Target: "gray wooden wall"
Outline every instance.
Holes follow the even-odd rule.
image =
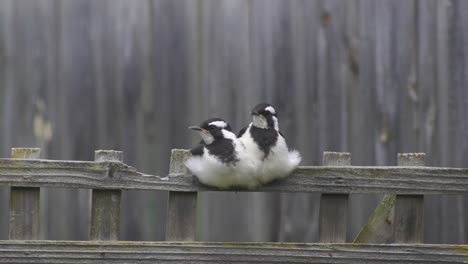
[[[9,157],[10,147],[42,147],[44,158],[92,160],[94,149],[124,150],[126,162],[147,173],[167,174],[170,148],[188,148],[197,140],[185,127],[213,116],[225,117],[237,130],[249,122],[249,109],[259,101],[268,101],[275,105],[280,115],[280,126],[292,146],[303,152],[303,165],[320,165],[322,152],[327,150],[352,152],[354,165],[396,165],[397,152],[427,152],[429,165],[468,167],[468,1],[460,0],[289,0],[34,0],[0,0],[0,157]],[[318,194],[227,194],[205,193],[200,198],[199,237],[203,240],[266,241],[317,241]],[[42,237],[49,239],[87,239],[89,219],[89,190],[48,189],[42,197]],[[164,236],[167,193],[128,191],[123,194],[122,240],[161,240]],[[425,199],[425,241],[429,243],[462,243],[468,240],[468,198],[459,196],[436,196]],[[357,233],[381,197],[352,195],[349,240]],[[8,190],[4,187],[0,193],[0,240],[7,237]]]

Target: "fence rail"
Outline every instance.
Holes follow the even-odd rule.
[[[121,162],[115,161],[64,161],[48,160],[0,159],[0,185],[27,187],[48,187],[73,188],[139,190],[157,190],[187,192],[212,191],[243,191],[266,192],[313,192],[336,193],[387,193],[410,194],[468,194],[468,168],[416,167],[392,166],[388,167],[338,166],[303,166],[294,171],[292,175],[282,180],[251,190],[243,189],[219,190],[202,185],[192,175],[183,173],[171,174],[163,177],[145,174]]]
[[[416,167],[424,165],[424,153],[398,155],[399,167],[363,167],[351,166],[351,153],[324,152],[324,166],[300,167],[290,177],[253,190],[226,190],[222,191],[289,192],[321,192],[319,224],[320,243],[230,243],[196,242],[197,193],[201,191],[220,191],[201,185],[187,170],[183,161],[189,157],[188,150],[173,150],[171,155],[170,174],[165,177],[144,174],[122,162],[124,153],[116,151],[96,151],[95,161],[62,161],[38,159],[40,149],[12,149],[12,159],[0,159],[0,185],[12,186],[10,200],[9,241],[0,241],[0,263],[103,263],[163,263],[167,262],[198,263],[228,262],[233,263],[380,263],[468,263],[468,245],[442,245],[404,244],[405,243],[422,243],[423,194],[456,194],[468,192],[468,169],[452,168]],[[40,187],[93,188],[89,241],[37,241],[40,218],[39,209]],[[119,241],[121,190],[129,189],[169,191],[166,233],[166,242],[131,242]],[[394,194],[385,198],[381,208],[376,210],[371,219],[355,240],[361,243],[346,243],[348,200],[348,193],[385,193]],[[372,241],[397,242],[402,244],[373,244]]]
[[[50,260],[46,263],[74,263],[79,264],[106,263],[223,263],[327,263],[331,264],[392,263],[448,263],[455,264],[468,262],[468,250],[467,246],[449,245],[376,245],[354,244],[318,244],[296,243],[243,243],[185,242],[134,242],[58,241],[0,241],[0,263],[36,263],[45,259]]]

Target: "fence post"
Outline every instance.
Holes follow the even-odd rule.
[[[321,195],[320,203],[319,224],[319,241],[327,243],[334,242],[342,243],[346,241],[348,209],[348,202],[349,194],[325,194],[327,193]],[[344,152],[324,152],[323,157],[323,166],[347,166],[351,165],[351,154]]]
[[[9,240],[28,240],[30,239],[35,240],[39,239],[40,213],[40,188],[36,187],[11,187],[10,198],[9,221]],[[38,159],[40,155],[40,148],[12,148],[11,153],[11,158],[26,159]]]
[[[166,241],[195,241],[196,221],[197,192],[182,192],[170,191],[169,194],[167,219],[166,230]],[[190,151],[179,149],[172,149],[171,154],[169,177],[173,174],[185,174],[189,173],[184,163],[186,159],[190,157]]]
[[[121,190],[108,190],[92,189],[92,203],[90,235],[90,240],[119,240],[120,230],[120,214]],[[95,161],[123,161],[123,151],[103,150],[99,150],[95,152]]]
[[[423,236],[423,195],[396,195],[395,208],[395,218],[394,222],[395,226],[394,233],[394,239],[395,243],[417,243],[422,242]],[[398,166],[425,166],[425,153],[398,153]]]

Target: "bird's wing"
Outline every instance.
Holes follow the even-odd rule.
[[[190,151],[193,156],[199,156],[203,155],[204,151],[204,145],[201,144],[196,147],[192,149],[190,150],[192,151]]]
[[[246,126],[240,130],[237,136],[239,138],[245,133],[248,127],[249,126]]]

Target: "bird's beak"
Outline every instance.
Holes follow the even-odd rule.
[[[251,114],[257,116],[260,114],[256,111],[252,111]]]
[[[201,127],[197,126],[189,126],[188,129],[196,131],[202,131],[203,129]]]

